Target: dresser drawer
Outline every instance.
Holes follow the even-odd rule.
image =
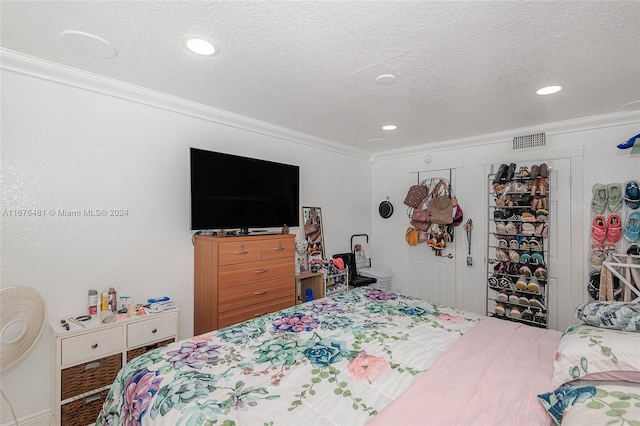
[[[122,352],[124,348],[122,332],[122,327],[115,327],[97,331],[61,340],[61,366],[64,367],[99,358],[118,352]]]
[[[262,260],[266,260],[280,258],[291,258],[294,256],[295,246],[294,239],[290,238],[282,239],[277,239],[265,240],[261,242],[261,246]]]
[[[61,373],[61,382],[60,387],[62,400],[106,386],[111,385],[122,365],[122,354],[118,353],[110,356],[88,362],[64,369]]]
[[[219,292],[219,312],[224,312],[292,295],[294,294],[295,286],[295,279],[292,277],[285,277],[272,280],[257,283],[222,289]]]
[[[290,258],[285,258],[244,264],[219,266],[218,279],[218,285],[220,289],[225,288],[262,281],[270,280],[276,278],[288,276],[294,277],[295,271],[295,266]]]
[[[109,392],[109,388],[100,392],[96,393],[68,403],[61,406],[61,426],[85,426],[95,423],[104,402]]]
[[[226,265],[252,262],[261,260],[261,241],[244,241],[242,242],[227,242],[219,244],[218,257],[218,261],[219,265]]]
[[[274,312],[295,305],[295,298],[293,294],[291,296],[273,300],[268,302],[237,309],[219,314],[219,328],[225,327],[234,324],[266,314]]]
[[[170,315],[164,315],[127,325],[127,347],[132,348],[163,340],[176,335],[177,334],[175,313]]]

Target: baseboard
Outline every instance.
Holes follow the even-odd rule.
[[[17,419],[20,426],[53,426],[53,419],[51,410],[43,410]],[[13,420],[8,421],[10,422],[2,423],[0,426],[14,426],[15,424]]]

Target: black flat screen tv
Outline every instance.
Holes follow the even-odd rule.
[[[247,234],[250,228],[268,228],[288,226],[299,226],[299,166],[280,163],[199,149],[190,147],[191,198],[191,230],[221,229],[230,230],[239,229],[240,234]]]

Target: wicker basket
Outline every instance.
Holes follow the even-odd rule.
[[[109,388],[100,392],[63,405],[61,407],[61,424],[64,426],[84,426],[95,423],[104,402],[108,394]]]
[[[64,369],[61,374],[61,394],[62,400],[87,392],[112,384],[118,372],[122,367],[122,354],[118,353],[107,357]]]
[[[149,345],[127,351],[127,362],[130,362],[134,358],[147,352],[160,347],[169,345],[175,341],[174,339],[169,339]]]

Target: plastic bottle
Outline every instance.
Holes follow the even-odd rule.
[[[305,302],[313,301],[314,300],[313,293],[312,289],[307,287],[306,292]]]
[[[98,304],[98,294],[97,290],[89,290],[88,293],[88,311],[89,315],[95,315],[97,314]]]
[[[117,312],[117,295],[115,289],[112,287],[110,287],[108,293],[109,310],[113,312]]]
[[[109,310],[109,306],[108,293],[104,291],[101,294],[101,311],[105,311]]]

